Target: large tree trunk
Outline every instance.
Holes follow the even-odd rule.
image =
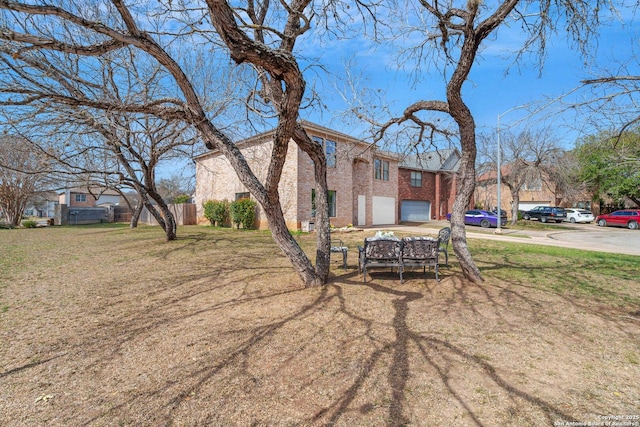
[[[328,186],[326,176],[326,159],[322,146],[313,141],[299,124],[295,129],[293,139],[302,150],[310,156],[313,161],[314,167],[314,174],[316,189],[316,208],[315,226],[317,239],[316,248],[316,272],[323,283],[327,281],[330,265],[330,223],[328,207]]]
[[[238,177],[243,184],[256,199],[265,213],[273,238],[283,252],[289,259],[298,273],[305,286],[318,286],[325,283],[326,277],[317,274],[311,262],[289,231],[277,196],[277,192],[269,194],[251,170],[244,157],[237,147],[228,137],[217,130],[209,121],[201,120],[197,124],[206,146],[211,149],[219,149],[228,160],[234,169]],[[276,153],[280,158],[272,157],[271,162],[284,162],[287,150],[274,150],[272,154]],[[276,165],[270,169],[277,170]]]
[[[171,212],[163,198],[156,192],[153,190],[148,192],[142,192],[141,197],[145,205],[149,211],[154,217],[165,233],[167,242],[177,239],[177,225],[173,213]],[[151,199],[156,202],[159,210],[151,203]]]
[[[519,187],[513,187],[515,188],[510,188],[512,199],[513,200],[512,207],[511,212],[512,210],[512,218],[511,222],[512,226],[517,224],[518,217],[519,195]]]
[[[446,93],[449,112],[457,124],[460,132],[461,151],[461,165],[459,170],[460,182],[454,203],[451,222],[452,226],[452,244],[465,278],[475,283],[480,283],[484,280],[478,268],[475,264],[467,244],[464,222],[464,213],[470,204],[475,188],[475,164],[477,151],[474,119],[468,107],[462,99],[462,87],[467,78],[473,64],[478,45],[481,39],[476,37],[471,27],[467,27],[465,40],[461,50],[459,62],[448,84]],[[473,15],[477,11],[479,4],[469,3],[469,7],[473,9]]]
[[[144,207],[144,204],[140,201],[135,207],[132,211],[131,219],[130,222],[129,226],[131,229],[136,228],[138,227],[139,219],[141,215],[142,211]]]
[[[471,202],[475,187],[475,159],[476,155],[475,144],[475,133],[464,132],[461,128],[461,137],[466,138],[466,142],[462,142],[463,149],[460,168],[458,173],[460,178],[460,182],[453,206],[451,221],[452,230],[451,237],[453,249],[459,262],[464,276],[469,280],[475,283],[479,283],[483,281],[480,271],[476,266],[468,247],[466,237],[466,232],[464,224],[464,214]],[[465,126],[465,128],[471,127],[475,126]]]
[[[26,201],[14,200],[3,206],[3,211],[9,225],[16,227],[20,225],[23,213],[26,205]]]

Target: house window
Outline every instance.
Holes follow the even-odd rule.
[[[411,174],[411,186],[414,187],[421,187],[422,185],[422,172],[418,172],[412,171]]]
[[[328,199],[329,217],[336,217],[336,191],[332,190],[329,190],[327,195]],[[311,200],[311,205],[312,211],[311,216],[314,217],[316,216],[315,190],[316,189],[312,189]]]
[[[336,141],[326,140],[316,136],[312,136],[313,141],[323,146],[324,152],[325,154],[327,167],[335,168],[336,166]]]
[[[235,196],[235,200],[248,199],[250,198],[250,193],[248,192],[242,192],[240,193],[236,193]]]
[[[541,191],[542,189],[542,183],[540,179],[538,178],[534,178],[536,179],[532,179],[528,180],[524,183],[523,190],[528,191]]]
[[[331,167],[335,168],[336,166],[336,141],[326,140],[325,143],[325,153],[327,165],[327,167]]]
[[[389,179],[389,162],[379,159],[374,159],[374,173],[375,179],[379,180],[388,181]]]
[[[75,194],[75,202],[86,202],[87,200],[86,194]]]

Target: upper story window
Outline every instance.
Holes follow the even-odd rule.
[[[75,194],[75,201],[78,202],[85,202],[87,201],[87,197],[86,194]]]
[[[378,159],[374,159],[374,176],[376,180],[380,180],[389,181],[389,162],[385,160]]]
[[[422,185],[422,172],[411,171],[411,186],[414,187],[421,187]]]
[[[327,167],[336,168],[336,142],[334,141],[321,138],[322,137],[313,136],[312,139],[317,143],[323,146],[326,159]]]
[[[534,178],[536,179],[531,179],[526,181],[523,186],[523,190],[528,191],[541,191],[542,189],[542,181],[538,178]]]

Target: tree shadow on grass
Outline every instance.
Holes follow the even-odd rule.
[[[350,387],[331,403],[316,413],[309,421],[326,425],[335,425],[345,414],[361,392],[362,387],[371,373],[381,361],[383,355],[389,354],[392,360],[387,370],[387,384],[390,394],[385,425],[398,426],[416,422],[408,417],[406,402],[406,391],[407,383],[412,373],[409,361],[410,348],[411,344],[418,348],[423,361],[432,367],[452,398],[464,409],[474,425],[481,426],[485,425],[475,413],[462,394],[451,384],[446,365],[455,363],[461,359],[475,366],[475,368],[510,395],[518,398],[536,407],[546,415],[547,421],[551,424],[556,420],[576,421],[576,419],[564,412],[558,407],[511,384],[498,374],[496,368],[486,361],[461,347],[452,344],[445,340],[429,336],[412,330],[407,321],[411,304],[425,297],[425,292],[403,291],[371,282],[364,284],[373,292],[385,294],[393,298],[392,302],[394,313],[392,324],[395,340],[371,353],[359,373],[352,382]],[[347,309],[344,298],[340,297],[342,312],[361,321],[366,321]],[[366,412],[373,407],[373,403],[360,406],[361,411]]]
[[[185,424],[185,412],[200,421],[208,419],[208,424],[244,425],[246,420],[231,412],[225,416],[217,413],[225,407],[216,405],[216,399],[229,398],[228,406],[240,401],[257,406],[246,409],[255,424],[276,425],[279,413],[264,415],[264,401],[272,396],[252,397],[243,387],[265,394],[269,392],[260,379],[273,371],[286,378],[285,371],[311,353],[325,350],[313,340],[337,340],[339,350],[325,357],[337,356],[346,365],[360,354],[364,355],[355,367],[345,366],[343,371],[325,374],[323,363],[308,366],[303,378],[309,387],[330,387],[330,397],[312,402],[289,418],[291,425],[347,425],[360,416],[363,424],[396,426],[419,422],[415,414],[416,396],[411,394],[416,375],[427,375],[466,418],[471,426],[495,425],[469,396],[469,386],[452,377],[453,371],[469,372],[482,382],[507,395],[514,405],[541,414],[549,425],[555,420],[578,421],[566,410],[538,394],[534,387],[518,386],[498,362],[492,362],[463,340],[454,340],[428,322],[429,317],[446,316],[452,325],[466,319],[456,315],[464,309],[472,319],[480,322],[488,316],[496,317],[507,333],[514,333],[521,319],[510,312],[514,306],[529,319],[544,322],[541,304],[520,284],[489,284],[477,287],[463,282],[451,271],[443,272],[443,281],[436,283],[431,273],[423,280],[422,272],[408,274],[404,285],[399,285],[397,273],[378,272],[365,284],[357,271],[334,268],[331,283],[320,289],[302,289],[294,283],[295,273],[284,267],[242,267],[239,260],[233,260],[235,272],[226,273],[224,268],[205,267],[162,279],[154,289],[140,289],[118,298],[123,302],[107,308],[98,323],[80,331],[72,346],[63,340],[69,364],[84,356],[83,364],[95,364],[97,370],[107,370],[122,361],[128,347],[143,346],[147,337],[172,340],[165,331],[172,328],[183,333],[200,327],[199,320],[228,316],[228,324],[209,322],[220,330],[201,330],[192,340],[194,346],[204,340],[223,347],[225,351],[177,366],[173,377],[157,380],[134,394],[118,395],[105,404],[94,397],[102,406],[78,421],[84,424],[119,421],[124,424]],[[256,359],[272,347],[279,357],[273,369],[255,365]],[[130,371],[139,375],[147,370],[157,376],[167,373],[153,366],[134,367]],[[39,365],[26,365],[5,373],[5,378],[21,375]],[[258,309],[270,306],[287,308],[276,315]],[[207,397],[206,402],[192,408],[194,397],[202,394]],[[290,339],[290,335],[310,324],[310,332]],[[294,391],[301,388],[285,389],[284,399],[295,400]],[[372,381],[384,399],[369,394]],[[355,299],[372,300],[368,308],[357,305]],[[148,407],[151,419],[144,419],[137,411]],[[125,303],[136,298],[141,299],[135,310]],[[428,408],[433,403],[426,398],[420,404]],[[237,336],[237,340],[223,341],[227,336]],[[281,283],[288,277],[293,279],[287,286]],[[254,283],[266,283],[260,290]],[[176,342],[173,350],[183,351]],[[258,311],[260,316],[248,317]]]

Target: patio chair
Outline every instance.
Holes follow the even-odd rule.
[[[423,267],[423,273],[426,274],[426,267],[434,267],[436,280],[439,281],[438,272],[439,244],[439,240],[431,237],[406,237],[402,239],[402,259],[403,269],[409,267]]]
[[[364,247],[359,246],[359,271],[363,272],[363,281],[366,282],[367,268],[376,267],[397,267],[399,272],[401,284],[402,282],[402,274],[403,270],[402,263],[402,241],[396,237],[372,237],[370,238],[365,238]]]
[[[439,247],[437,252],[442,253],[445,255],[445,266],[449,269],[448,260],[448,246],[451,234],[451,230],[450,227],[445,227],[440,229],[438,235]]]
[[[347,269],[347,259],[348,247],[344,245],[343,241],[341,239],[337,239],[331,238],[330,243],[330,253],[341,253],[342,255],[343,267],[346,272]]]

